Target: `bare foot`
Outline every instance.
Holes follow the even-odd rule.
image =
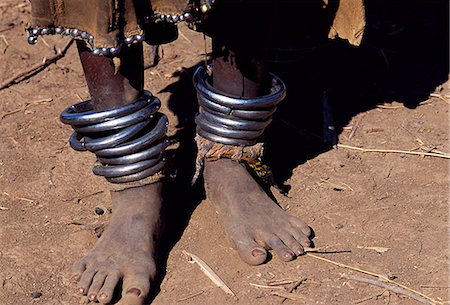
[[[117,304],[130,305],[142,305],[149,292],[151,284],[156,276],[156,270],[155,257],[156,245],[162,229],[161,217],[161,192],[162,186],[160,182],[152,185],[112,193],[113,213],[110,223],[103,234],[94,247],[88,254],[73,266],[74,277],[78,282],[78,293],[88,296],[89,300],[106,304],[110,302],[116,287],[122,280],[122,300]]]
[[[222,159],[212,162],[205,162],[204,176],[208,200],[211,200],[223,221],[228,238],[243,260],[250,265],[258,265],[264,263],[267,258],[267,250],[272,249],[283,261],[289,261],[304,252],[303,247],[312,245],[309,237],[312,231],[304,222],[290,215],[273,202],[243,166],[232,160]]]

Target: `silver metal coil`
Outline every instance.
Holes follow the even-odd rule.
[[[202,136],[212,141],[230,145],[246,146],[255,144],[263,134],[266,127],[271,123],[273,114],[276,110],[277,104],[286,96],[286,88],[283,82],[279,78],[272,74],[272,86],[270,94],[254,98],[242,98],[227,96],[215,90],[208,82],[208,75],[205,68],[199,67],[196,71],[193,78],[194,85],[196,89],[200,110],[195,119],[197,126],[197,133]]]
[[[141,98],[130,104],[116,109],[104,111],[94,111],[90,100],[66,108],[61,115],[61,121],[72,126],[74,131],[68,140],[72,148],[79,151],[90,151],[96,154],[98,162],[93,167],[94,174],[103,176],[112,183],[125,183],[139,180],[155,174],[162,169],[165,162],[164,152],[169,143],[166,136],[168,125],[168,120],[166,116],[158,112],[161,105],[160,101],[149,92],[145,92]]]

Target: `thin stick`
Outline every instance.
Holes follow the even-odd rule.
[[[406,286],[389,279],[388,277],[368,271],[358,268],[347,265],[327,259],[324,258],[310,253],[306,253],[307,256],[315,258],[335,265],[340,267],[345,268],[362,273],[373,276],[387,282],[398,286],[406,290],[416,294],[430,301],[435,304],[444,304],[441,302],[439,302],[421,293]]]
[[[218,275],[208,266],[205,262],[195,255],[187,252],[183,250],[183,254],[186,256],[189,261],[197,264],[205,275],[227,294],[233,296],[235,296],[234,292],[230,289]]]
[[[31,77],[41,71],[45,69],[46,67],[64,57],[66,53],[69,48],[73,43],[73,41],[71,38],[64,46],[63,48],[59,50],[56,54],[48,58],[43,62],[38,63],[34,65],[26,70],[22,71],[0,83],[0,90],[4,89],[18,83]]]
[[[195,297],[200,295],[204,293],[204,290],[202,290],[196,293],[185,297],[178,300],[177,301],[177,302],[181,302]]]
[[[20,111],[24,111],[30,107],[36,105],[47,103],[52,101],[52,98],[44,98],[46,99],[42,99],[29,102],[26,102],[25,105],[20,108],[13,110],[8,112],[0,113],[0,120],[9,115],[20,112]]]
[[[427,152],[407,151],[402,150],[384,149],[368,149],[347,145],[341,144],[337,144],[338,149],[339,148],[343,148],[361,151],[362,152],[369,152],[390,153],[396,153],[407,154],[425,156],[438,157],[448,159],[450,159],[450,154],[444,153],[433,153]]]
[[[448,104],[450,104],[450,101],[442,96],[441,94],[432,93],[431,92],[430,97],[434,97],[438,98],[442,100]]]
[[[291,284],[289,288],[288,288],[286,292],[288,293],[292,293],[301,283],[307,279],[308,278],[303,278],[299,280],[298,280]],[[283,298],[281,301],[282,304],[286,299],[287,298]]]
[[[259,288],[270,289],[274,289],[285,290],[285,288],[283,287],[272,285],[266,286],[268,285],[262,285],[253,283],[249,283],[249,285]]]
[[[450,288],[450,286],[443,286],[427,285],[420,285],[421,288],[425,288],[438,289],[446,289]]]
[[[387,290],[383,291],[383,292],[373,296],[368,297],[354,301],[353,304],[357,304],[370,300],[374,298],[377,298],[383,295],[386,291]]]
[[[414,299],[424,304],[430,304],[430,300],[422,297],[411,291],[402,288],[395,285],[389,284],[376,279],[373,279],[360,276],[356,275],[349,274],[346,276],[350,279],[361,282],[376,286],[392,291],[392,292],[402,294]]]
[[[266,283],[270,286],[277,286],[282,285],[291,284],[295,282],[295,280],[276,280],[278,281],[273,281]]]
[[[296,293],[291,293],[279,291],[272,291],[271,294],[272,295],[278,296],[284,298],[284,299],[288,299],[296,301],[302,301],[306,303],[307,304],[314,304],[316,303],[315,300],[312,300],[306,297]]]
[[[24,201],[30,203],[34,203],[35,201],[35,200],[23,197],[18,197],[14,195],[12,195],[6,192],[3,192],[3,195],[8,196],[8,197],[13,199],[15,200],[19,200]]]

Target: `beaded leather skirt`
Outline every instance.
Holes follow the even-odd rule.
[[[117,46],[119,41],[133,36],[142,34],[146,26],[151,23],[150,18],[154,16],[157,11],[168,15],[181,16],[187,8],[188,2],[184,0],[82,0],[30,0],[32,8],[31,24],[30,28],[43,29],[41,28],[75,29],[87,36],[91,37],[92,43],[89,44],[93,48],[109,48]]]
[[[199,13],[200,17],[215,3],[211,13],[215,12],[213,20],[206,25],[202,24],[200,29],[210,35],[221,35],[225,27],[233,35],[234,30],[231,26],[236,19],[242,18],[246,20],[263,19],[267,10],[264,5],[272,1],[249,0],[160,0],[30,0],[32,7],[32,16],[28,31],[30,32],[29,43],[35,43],[35,38],[39,35],[55,34],[70,35],[76,38],[83,39],[92,50],[106,48],[116,48],[123,43],[128,44],[134,40],[140,41],[144,39],[142,35],[145,31],[145,41],[151,44],[161,44],[176,39],[177,35],[176,23],[193,17],[197,20],[192,14]],[[365,25],[365,15],[364,0],[340,0],[332,21],[329,24],[329,38],[339,37],[347,40],[354,45],[360,45]],[[324,10],[334,7],[332,0],[324,0]],[[218,9],[219,4],[226,4],[225,14],[223,8]],[[244,29],[237,27],[236,31],[240,32]],[[264,11],[263,15],[257,12]]]

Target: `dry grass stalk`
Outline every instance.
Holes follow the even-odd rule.
[[[285,288],[283,287],[278,286],[274,285],[262,285],[254,283],[249,283],[249,285],[259,288],[270,289],[274,289],[285,290]]]
[[[396,293],[405,295],[411,298],[424,304],[443,304],[441,303],[433,300],[432,302],[429,298],[425,298],[410,290],[405,289],[393,284],[389,284],[376,279],[363,277],[361,276],[349,274],[345,275],[350,279],[361,282],[380,287]]]
[[[27,110],[29,107],[41,104],[47,103],[52,101],[52,98],[44,98],[46,99],[41,99],[28,102],[24,103],[26,104],[20,108],[7,112],[0,113],[0,120],[9,115],[23,111]]]
[[[15,200],[26,201],[24,202],[33,203],[35,202],[35,200],[23,197],[18,197],[10,194],[6,192],[3,192],[3,196],[4,195]]]
[[[430,97],[434,97],[438,98],[442,100],[448,104],[450,104],[450,100],[449,99],[444,97],[443,95],[434,93],[432,93],[431,92]]]
[[[290,300],[303,302],[305,304],[316,304],[315,300],[313,300],[299,294],[290,292],[274,291],[272,291],[271,294],[272,295],[281,297],[285,299],[290,299]]]
[[[73,43],[71,38],[64,46],[63,48],[58,50],[56,54],[48,58],[43,62],[38,63],[27,69],[18,73],[15,75],[7,79],[0,84],[0,90],[4,89],[20,82],[31,77],[32,76],[43,70],[48,66],[53,63],[65,56],[66,52]]]
[[[204,293],[204,290],[202,290],[198,292],[182,298],[176,301],[178,302],[187,301],[185,300],[191,299]]]
[[[363,152],[369,152],[390,153],[394,153],[407,154],[425,156],[438,157],[448,159],[450,159],[450,154],[446,153],[436,153],[428,152],[406,151],[402,150],[386,149],[368,149],[347,145],[341,144],[337,144],[337,148],[342,148],[356,150]]]
[[[297,280],[291,280],[283,279],[285,280],[279,280],[273,281],[266,283],[270,286],[277,286],[291,284],[295,282]]]
[[[412,289],[404,285],[398,283],[394,281],[383,275],[382,275],[355,267],[344,264],[327,259],[310,253],[306,253],[307,256],[312,257],[337,266],[355,271],[369,275],[382,280],[385,282],[392,284],[404,289],[405,290],[413,293],[423,298],[428,300],[431,304],[444,304],[441,302],[437,301],[426,295],[422,293]]]
[[[361,299],[354,301],[353,304],[358,304],[375,298],[376,299],[377,299],[382,296],[383,296],[386,291],[386,290],[381,293],[371,296]]]
[[[188,252],[183,250],[183,254],[185,255],[189,262],[196,263],[200,268],[205,275],[227,294],[231,296],[235,296],[234,292],[227,286],[224,282],[206,263],[197,256]]]

